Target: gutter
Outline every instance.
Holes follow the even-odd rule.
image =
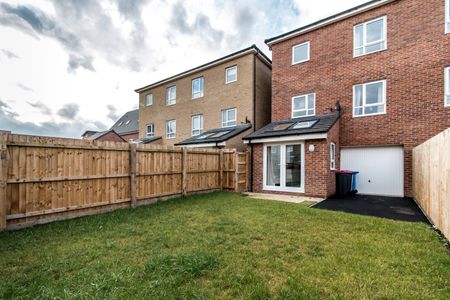
[[[221,64],[226,63],[226,62],[243,56],[251,53],[255,53],[261,57],[261,58],[266,64],[271,65],[271,60],[266,57],[257,47],[256,45],[252,45],[252,46],[231,54],[207,63],[186,71],[173,76],[135,90],[136,93],[140,93],[156,87],[190,75]]]
[[[382,6],[398,0],[374,0],[363,4],[349,9],[318,21],[302,27],[293,30],[275,37],[264,40],[270,49],[274,44],[293,38],[329,25],[343,20],[345,19]]]

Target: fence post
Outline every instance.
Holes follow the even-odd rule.
[[[235,192],[239,192],[239,156],[237,151],[235,149],[234,156],[233,154],[234,159],[235,179]]]
[[[7,149],[7,140],[8,134],[0,134],[0,231],[5,230],[7,225],[6,221],[7,209],[7,185],[6,187],[7,181],[8,156]]]
[[[224,156],[223,149],[220,149],[219,156],[219,179],[220,189],[223,190],[223,158]]]
[[[187,147],[183,147],[182,154],[182,192],[183,196],[187,195],[187,158],[188,154]]]
[[[137,206],[136,189],[136,181],[137,155],[137,145],[133,143],[130,143],[130,189],[131,203],[131,207],[134,208]]]

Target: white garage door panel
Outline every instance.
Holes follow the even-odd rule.
[[[361,172],[357,176],[357,189],[360,194],[367,194],[393,196],[403,197],[404,193],[403,189],[404,181],[404,168],[403,147],[373,147],[371,148],[349,148],[341,150],[341,170],[352,170]]]

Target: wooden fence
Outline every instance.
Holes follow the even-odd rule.
[[[221,189],[240,192],[247,190],[247,157],[245,153],[239,153],[233,150],[219,150],[193,149],[67,139],[19,135],[0,134],[0,230],[20,227],[108,211],[124,207],[132,207],[155,202],[160,199]]]
[[[413,193],[416,201],[439,230],[450,240],[450,128],[433,138],[413,149]]]

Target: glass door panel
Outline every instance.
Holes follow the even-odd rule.
[[[296,145],[286,145],[285,148],[285,187],[291,187],[300,188],[301,186],[301,147],[300,143]]]
[[[281,181],[280,177],[281,155],[281,146],[279,145],[275,145],[271,146],[267,146],[267,156],[266,185],[269,186],[278,186],[279,188]]]

